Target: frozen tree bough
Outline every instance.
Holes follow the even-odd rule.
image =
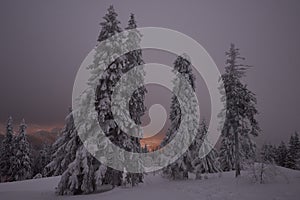
[[[191,172],[194,172],[196,175],[196,179],[201,179],[201,174],[216,173],[221,172],[220,165],[218,161],[218,156],[217,152],[206,139],[206,137],[208,133],[208,128],[205,120],[203,120],[198,131],[198,133],[195,139],[195,140],[190,147],[189,156],[189,158],[192,168]],[[204,146],[204,149],[199,147]],[[205,152],[200,152],[202,151],[207,151]]]
[[[72,110],[70,109],[68,114],[65,120],[66,124],[62,131],[61,136],[56,140],[52,146],[53,151],[54,151],[52,155],[51,156],[51,161],[46,165],[45,169],[42,173],[46,176],[55,176],[62,175],[65,170],[67,169],[69,164],[74,161],[74,160],[76,156],[76,152],[82,143],[77,133],[76,128],[74,122]]]

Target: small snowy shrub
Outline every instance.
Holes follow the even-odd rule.
[[[252,164],[246,168],[246,176],[254,183],[261,183],[259,184],[269,183],[273,181],[278,173],[276,166],[274,164],[258,163],[254,163]]]
[[[39,173],[37,174],[32,178],[34,179],[38,179],[43,178],[42,174]]]

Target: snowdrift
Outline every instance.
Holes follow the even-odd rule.
[[[48,200],[60,199],[67,200],[72,199],[93,200],[97,199],[106,200],[152,200],[156,199],[169,200],[241,200],[266,200],[270,199],[283,200],[295,200],[299,199],[300,193],[300,171],[296,171],[280,167],[276,167],[278,172],[273,182],[265,184],[254,183],[250,181],[247,172],[243,171],[242,175],[239,179],[234,178],[234,172],[227,172],[220,174],[209,174],[206,179],[198,180],[176,181],[172,181],[164,179],[159,175],[148,174],[145,178],[145,182],[137,187],[131,188],[117,188],[107,192],[87,195],[73,196],[55,196],[54,189],[61,177],[55,177],[24,181],[19,182],[5,183],[0,183],[0,195],[1,199],[16,200],[22,199],[23,200]]]

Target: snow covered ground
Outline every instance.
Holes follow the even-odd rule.
[[[48,178],[26,181],[0,184],[0,200],[16,200],[20,199],[25,200],[51,200],[60,199],[67,200],[71,199],[78,200],[82,199],[87,200],[134,200],[136,199],[151,200],[235,200],[297,200],[300,196],[300,172],[278,167],[279,175],[270,183],[264,184],[252,183],[246,175],[245,171],[239,179],[234,179],[234,172],[229,172],[220,174],[209,175],[208,179],[180,181],[171,181],[164,179],[159,175],[153,176],[152,174],[145,177],[145,183],[133,188],[117,188],[107,192],[95,194],[76,196],[55,196],[54,189],[59,181],[59,177]]]

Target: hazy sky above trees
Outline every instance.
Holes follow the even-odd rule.
[[[224,52],[228,49],[231,42],[241,49],[241,54],[247,58],[246,63],[255,66],[247,72],[248,76],[244,79],[248,86],[257,96],[260,114],[258,118],[264,135],[259,141],[266,141],[277,142],[282,139],[286,140],[295,130],[300,130],[300,92],[299,88],[300,62],[300,28],[299,24],[300,16],[300,2],[296,0],[278,1],[273,0],[253,1],[227,0],[223,1],[161,0],[144,1],[136,0],[129,1],[71,0],[25,0],[1,0],[0,5],[0,89],[1,93],[0,104],[0,122],[4,123],[10,114],[19,121],[24,116],[28,123],[47,126],[52,125],[63,124],[65,116],[71,103],[71,97],[73,82],[77,71],[82,61],[95,44],[100,30],[99,24],[109,5],[113,4],[124,29],[131,12],[135,13],[139,27],[155,26],[173,29],[189,35],[203,45],[214,60],[221,71],[224,71]],[[176,56],[156,51],[147,51],[144,57],[146,62],[159,62],[171,66]],[[170,95],[162,89],[157,89],[153,86],[150,90],[147,101],[149,105],[160,100],[163,105],[169,106]],[[209,100],[207,96],[207,90],[198,76],[197,87],[197,92],[202,104],[204,115],[208,115]]]

